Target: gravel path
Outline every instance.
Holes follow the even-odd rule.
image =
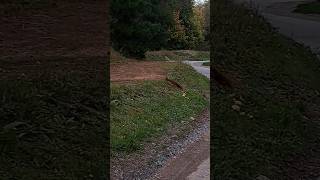
[[[178,155],[171,158],[166,163],[155,176],[154,179],[161,180],[179,180],[183,179],[194,180],[210,180],[210,132],[209,128],[201,134],[200,138],[193,142],[187,145]]]
[[[154,179],[169,180],[178,180],[182,179],[195,180],[210,180],[210,139],[209,116],[209,111],[206,116],[207,120],[204,125],[205,129],[201,131],[195,131],[197,132],[201,132],[200,134],[198,133],[198,138],[191,143],[188,143],[180,153],[167,160],[166,164],[159,170]],[[184,63],[191,65],[196,71],[202,74],[208,78],[210,78],[210,68],[202,65],[205,61],[184,61]],[[194,135],[190,134],[190,137],[194,137]]]
[[[191,123],[187,125],[187,128],[180,129],[175,125],[169,129],[168,135],[158,139],[152,140],[150,141],[154,143],[147,143],[142,151],[137,152],[133,154],[127,155],[115,154],[111,159],[111,179],[115,180],[148,179],[158,179],[159,175],[159,169],[166,167],[168,167],[168,163],[173,160],[180,156],[186,152],[190,152],[190,147],[194,147],[195,144],[204,138],[204,134],[209,134],[209,110],[205,110]],[[192,171],[197,171],[197,166],[192,167]],[[193,172],[189,172],[185,177],[189,176]],[[172,179],[169,177],[164,177],[161,179]],[[209,146],[208,148],[201,148],[209,151]],[[204,160],[209,158],[205,156]],[[201,164],[203,162],[198,162],[197,164]]]

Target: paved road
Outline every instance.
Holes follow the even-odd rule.
[[[210,68],[202,65],[204,62],[209,62],[207,61],[184,61],[184,63],[191,65],[196,71],[210,79]]]
[[[209,180],[210,178],[210,150],[206,151],[209,152],[208,155],[207,159],[206,159],[199,165],[198,166],[196,170],[190,174],[187,178],[189,180]],[[189,64],[198,72],[210,79],[210,68],[202,65],[204,62],[208,62],[206,61],[185,61],[185,63]],[[204,144],[205,142],[208,146],[206,147],[210,149],[210,132],[206,132],[208,133],[204,136]]]
[[[243,2],[246,3],[252,4],[252,5],[257,7],[261,10],[262,10],[271,5],[275,3],[292,2],[300,2],[304,0],[236,0],[235,0],[236,2],[243,3]],[[313,1],[311,0],[305,0],[306,1]]]
[[[187,146],[182,153],[171,159],[160,170],[153,179],[170,180],[180,180],[184,179],[191,180],[210,180],[210,129],[208,128],[201,136],[201,138],[195,142]],[[184,61],[184,63],[191,65],[196,71],[202,74],[208,78],[210,78],[210,68],[208,67],[202,66],[202,63],[208,61]],[[208,111],[206,117],[209,124],[209,113]]]
[[[320,15],[305,15],[291,12],[296,6],[298,4],[302,2],[307,2],[312,0],[255,0],[235,0],[235,2],[242,3],[242,2],[251,3],[252,6],[258,8],[260,13],[275,27],[278,28],[279,32],[284,35],[293,39],[296,41],[304,44],[312,49],[312,51],[320,55]]]
[[[210,160],[209,158],[206,160],[198,166],[197,171],[194,172],[187,177],[187,179],[192,180],[201,180],[199,179],[203,180],[207,179],[209,180],[210,178]]]

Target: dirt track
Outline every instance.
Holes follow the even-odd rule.
[[[145,80],[164,80],[166,77],[166,67],[169,63],[170,62],[138,61],[131,61],[129,62],[113,64],[110,65],[110,77],[112,82],[124,82],[128,81]]]

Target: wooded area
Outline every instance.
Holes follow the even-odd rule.
[[[131,56],[140,58],[144,57],[144,53],[149,50],[170,49],[192,49],[197,47],[204,42],[209,31],[209,2],[207,1],[203,4],[197,4],[192,0],[164,0],[160,1],[156,0],[113,0],[111,3],[111,33],[112,45],[114,49],[127,56]]]

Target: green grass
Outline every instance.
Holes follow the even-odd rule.
[[[142,83],[122,85],[112,84],[111,89],[111,141],[112,151],[117,152],[132,152],[141,148],[143,143],[147,141],[151,137],[156,137],[164,134],[168,125],[171,123],[179,123],[191,121],[190,117],[194,117],[202,111],[208,104],[207,100],[202,96],[209,93],[209,80],[195,72],[192,68],[184,64],[175,65],[171,70],[168,76],[179,83],[186,88],[185,93],[171,85],[166,81],[147,81]]]
[[[0,128],[0,179],[69,179],[105,179],[107,175],[106,171],[108,146],[107,135],[107,113],[106,109],[108,98],[107,100],[105,81],[98,82],[81,78],[76,74],[71,74],[65,77],[31,81],[23,80],[0,80],[0,95],[1,99],[0,111],[1,117]]]
[[[264,19],[253,12],[241,6],[234,5],[229,2],[218,0],[212,10],[212,36],[214,44],[211,51],[215,60],[214,66],[232,80],[234,89],[224,89],[212,83],[211,101],[212,121],[212,131],[211,135],[213,160],[214,164],[213,171],[215,179],[252,179],[262,174],[272,179],[287,179],[286,168],[291,165],[287,161],[298,156],[303,157],[308,154],[310,149],[317,149],[317,143],[320,132],[319,126],[313,123],[315,119],[306,121],[304,116],[308,116],[310,106],[320,107],[320,101],[318,93],[320,89],[320,63],[316,56],[309,50],[292,40],[286,38],[274,31]],[[242,101],[239,112],[232,109],[232,106]]]
[[[320,14],[320,2],[318,1],[314,2],[311,2],[307,3],[299,4],[294,11],[294,12],[298,13],[309,14]]]
[[[210,52],[208,51],[204,51],[186,50],[164,50],[160,51],[152,51],[146,52],[146,60],[161,61],[169,61],[167,60],[175,61],[179,61],[190,60],[199,61],[210,60]]]

